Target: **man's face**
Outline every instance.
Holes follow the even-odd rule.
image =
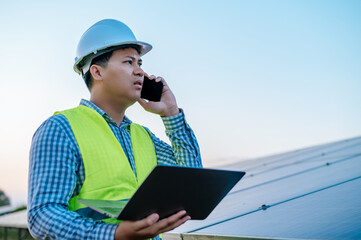
[[[131,48],[115,50],[112,55],[107,64],[107,66],[102,69],[103,83],[103,87],[104,93],[106,98],[113,100],[117,102],[128,104],[132,104],[137,101],[140,97],[144,75],[144,73],[141,67],[142,61],[138,53],[135,49]]]

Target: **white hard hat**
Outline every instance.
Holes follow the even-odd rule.
[[[82,36],[78,44],[76,54],[74,66],[74,71],[80,74],[85,74],[89,70],[92,59],[100,55],[105,53],[116,49],[124,45],[138,45],[140,48],[140,55],[142,56],[148,52],[153,48],[150,44],[143,42],[137,41],[133,33],[129,27],[123,23],[117,20],[111,19],[105,19],[96,23],[89,28]]]

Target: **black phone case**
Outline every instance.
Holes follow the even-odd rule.
[[[151,80],[146,77],[144,77],[144,79],[141,92],[141,98],[151,101],[159,102],[160,101],[164,85],[163,82],[156,82],[155,80]]]

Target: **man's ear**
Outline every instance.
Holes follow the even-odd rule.
[[[91,65],[90,69],[90,73],[95,81],[100,80],[102,80],[103,76],[102,75],[102,70],[103,70],[101,66],[97,65]]]

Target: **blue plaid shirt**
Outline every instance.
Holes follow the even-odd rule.
[[[38,239],[44,239],[48,236],[52,239],[113,239],[117,224],[109,224],[83,217],[75,212],[68,211],[68,202],[71,197],[78,195],[85,179],[83,162],[79,148],[68,121],[63,115],[59,114],[48,118],[37,130],[33,137],[30,153],[28,203],[28,218],[29,228],[32,236]],[[202,167],[199,147],[193,132],[185,120],[183,110],[176,116],[162,118],[166,129],[166,133],[172,143],[172,147],[159,139],[146,128],[154,143],[158,164],[173,165],[180,165],[192,167]],[[129,129],[130,120],[125,116],[119,128],[108,114],[89,101],[83,99],[80,104],[92,108],[104,117],[123,149],[135,174],[136,174]]]

